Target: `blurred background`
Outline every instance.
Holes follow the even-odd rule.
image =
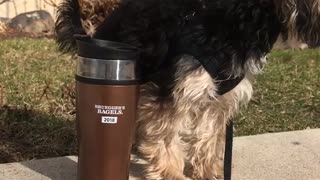
[[[60,0],[1,0],[0,3],[0,17],[5,18],[12,18],[18,15],[19,14],[32,11],[39,10],[44,10],[48,11],[54,18],[56,12],[55,9],[56,5],[60,3],[62,1]]]
[[[17,31],[31,33],[53,33],[54,24],[54,20],[56,15],[56,9],[57,5],[62,1],[60,0],[0,0],[0,31],[3,31],[8,28],[12,31]]]

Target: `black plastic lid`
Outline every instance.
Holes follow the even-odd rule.
[[[76,35],[74,36],[75,38],[77,43],[78,51],[78,55],[82,57],[89,58],[108,60],[137,60],[139,57],[140,53],[140,49],[137,48],[128,44],[111,41],[95,39],[90,37],[91,36],[83,35]]]

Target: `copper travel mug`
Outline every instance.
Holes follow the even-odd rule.
[[[137,65],[137,61],[139,54],[137,49],[128,45],[115,42],[105,41],[90,38],[86,36],[77,36],[78,53],[76,79],[76,91],[77,125],[79,148],[78,175],[78,180],[127,180],[129,176],[129,172],[130,154],[134,132],[138,96],[139,86],[139,75]]]

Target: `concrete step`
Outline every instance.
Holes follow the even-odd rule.
[[[233,176],[233,180],[316,180],[320,180],[320,129],[270,134],[242,137],[238,137],[234,139]],[[0,180],[47,180],[51,179],[56,180],[76,180],[77,157],[73,156],[69,157],[63,157],[15,163],[3,164],[0,165]],[[131,175],[130,180],[136,180],[142,178],[142,170],[145,162],[136,157],[133,157],[131,167]]]

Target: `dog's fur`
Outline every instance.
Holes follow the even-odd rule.
[[[82,26],[86,32],[86,34],[92,36],[97,28],[105,19],[107,17],[119,6],[120,0],[102,0],[104,1],[98,0],[79,0],[80,8],[79,7]]]
[[[92,37],[127,43],[143,49],[140,63],[146,83],[142,85],[138,116],[137,142],[139,151],[149,162],[146,173],[146,179],[182,180],[188,177],[194,179],[214,179],[223,177],[224,141],[226,124],[236,113],[241,105],[248,103],[252,95],[251,76],[260,72],[266,60],[268,54],[280,33],[292,34],[312,46],[319,45],[320,25],[320,0],[128,0],[117,7],[99,27],[94,29]],[[72,34],[85,32],[81,26],[79,5],[76,0],[66,0],[59,9],[56,27],[58,40],[61,50],[69,51],[75,48]],[[241,81],[232,91],[225,82],[239,77]],[[219,91],[226,88],[231,91]]]

